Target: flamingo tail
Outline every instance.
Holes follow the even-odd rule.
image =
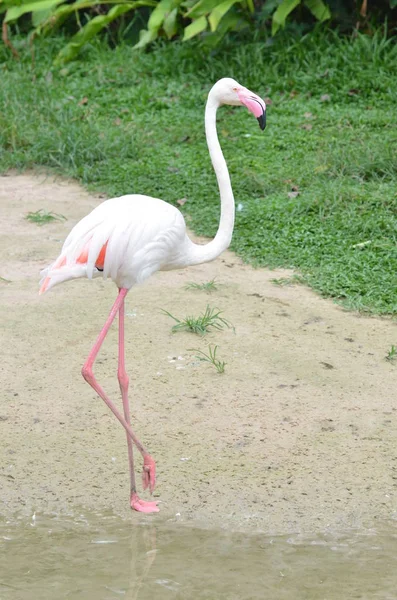
[[[41,286],[38,294],[42,294],[50,289],[59,283],[73,279],[87,276],[87,265],[81,264],[76,264],[60,267],[56,267],[52,265],[41,271],[42,278],[40,282]]]
[[[77,278],[86,277],[90,278],[101,275],[103,270],[107,247],[107,241],[102,247],[95,262],[95,265],[91,265],[88,271],[88,262],[90,243],[90,239],[85,245],[74,261],[70,263],[65,255],[61,254],[55,262],[48,267],[41,271],[42,278],[40,282],[41,286],[38,294],[42,294],[54,286],[65,281]]]

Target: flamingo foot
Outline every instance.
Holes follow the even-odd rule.
[[[132,509],[139,512],[148,513],[159,512],[160,509],[157,505],[157,501],[149,502],[140,499],[136,492],[131,492],[131,499],[130,503]]]
[[[143,474],[142,472],[143,489],[146,490],[149,486],[150,493],[153,493],[155,487],[156,481],[156,467],[155,462],[152,457],[148,453],[144,457]]]

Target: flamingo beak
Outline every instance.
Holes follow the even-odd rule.
[[[266,112],[264,109],[263,112],[258,118],[257,116],[257,120],[259,124],[259,126],[262,131],[265,129],[266,125]]]
[[[242,89],[237,90],[237,94],[240,101],[257,119],[261,130],[264,130],[266,126],[266,106],[264,101],[258,96],[254,94],[245,88],[240,88]]]

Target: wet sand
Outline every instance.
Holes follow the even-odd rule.
[[[284,271],[255,270],[228,251],[212,263],[174,272],[159,273],[127,296],[126,350],[134,428],[157,462],[158,480],[155,496],[162,501],[159,515],[142,516],[129,510],[128,465],[124,430],[80,375],[81,367],[115,299],[116,287],[109,281],[73,281],[56,287],[44,296],[38,297],[39,271],[58,255],[62,242],[73,225],[101,201],[74,183],[42,174],[0,176],[1,242],[0,277],[2,337],[1,349],[0,450],[1,514],[70,513],[81,508],[108,510],[132,522],[169,520],[199,527],[274,533],[323,531],[326,527],[345,528],[397,516],[397,464],[397,366],[384,360],[389,347],[397,344],[397,323],[390,320],[365,317],[345,311],[300,285],[278,287],[270,280],[289,275]],[[236,330],[216,331],[202,338],[190,333],[171,333],[172,320],[160,311],[164,308],[179,317],[202,312],[208,305],[220,308]],[[117,377],[117,327],[112,328],[97,362],[96,374],[110,396],[120,401]],[[209,343],[218,345],[219,357],[227,363],[224,375],[196,359],[192,348],[206,350]],[[26,213],[41,208],[63,214],[68,221],[39,226],[25,220]],[[211,294],[184,288],[188,282],[204,282],[216,278],[219,289]]]

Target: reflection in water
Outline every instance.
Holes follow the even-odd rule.
[[[113,516],[88,514],[74,518],[37,516],[30,521],[20,520],[0,522],[0,600],[111,600],[116,599],[137,600],[346,600],[357,598],[376,600],[397,600],[397,523],[393,521],[382,527],[338,534],[327,532],[317,537],[248,535],[188,529],[177,524],[137,524]]]

